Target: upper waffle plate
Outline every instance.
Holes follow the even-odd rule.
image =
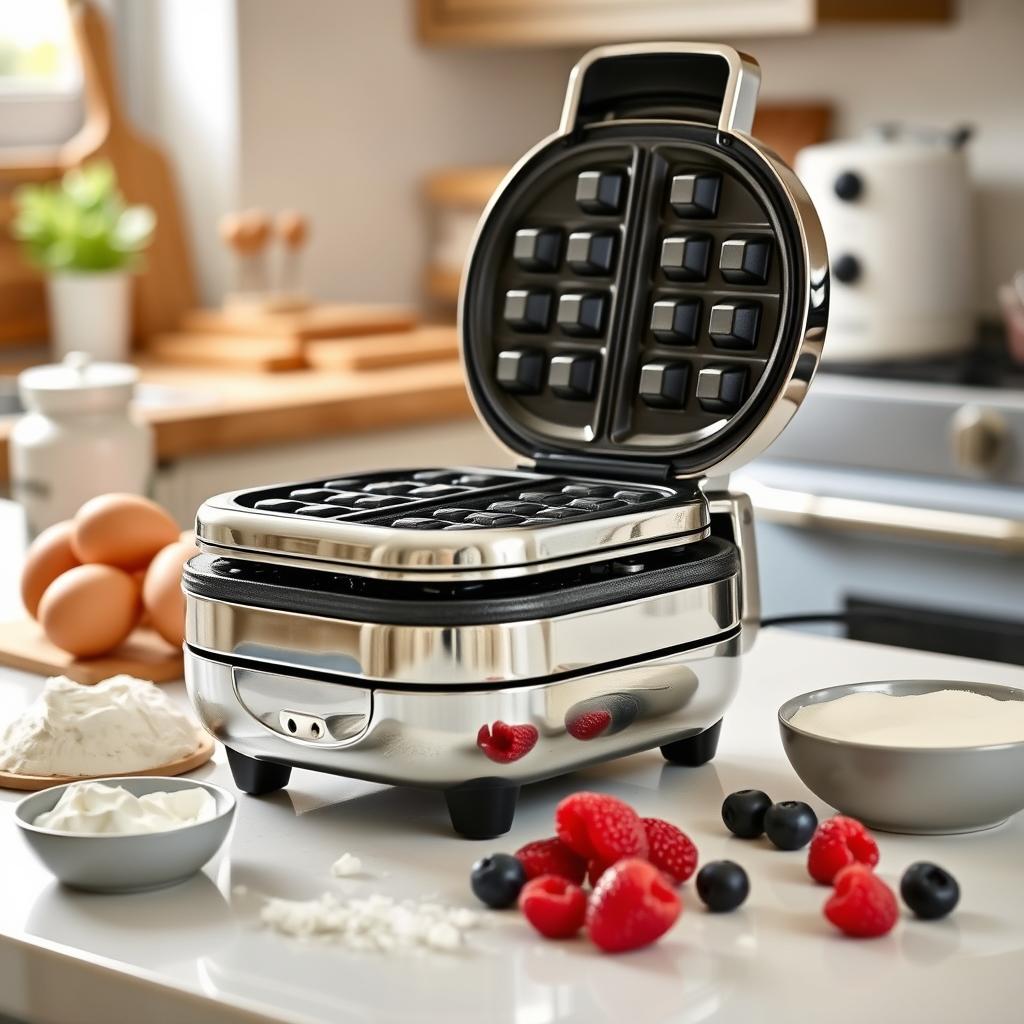
[[[816,216],[791,172],[750,140],[705,122],[634,117],[596,121],[557,135],[524,158],[496,194],[480,226],[467,272],[461,310],[464,361],[480,414],[508,447],[534,458],[595,460],[668,463],[674,476],[696,476],[730,469],[770,444],[795,409],[817,360],[826,307],[827,276]]]

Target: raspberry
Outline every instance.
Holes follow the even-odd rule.
[[[824,906],[824,913],[828,920],[847,935],[862,938],[876,937],[888,933],[898,920],[898,905],[893,891],[864,864],[854,863],[840,870],[835,878],[835,888],[833,894]]]
[[[815,881],[824,884],[832,884],[838,872],[843,868],[855,863],[860,863],[872,868],[879,862],[879,851],[876,843],[870,832],[856,819],[837,815],[820,823],[812,839],[807,862],[808,872]]]
[[[604,873],[612,864],[596,859],[590,861],[587,867],[587,879],[592,888],[597,886],[600,879]]]
[[[675,826],[663,820],[654,818],[642,818],[642,823],[644,827],[648,844],[648,860],[673,882],[678,885],[683,883],[691,877],[696,869],[698,858],[697,849],[688,836]]]
[[[499,763],[511,763],[525,756],[532,750],[538,739],[538,730],[531,724],[510,725],[499,720],[494,722],[492,726],[482,725],[477,735],[477,745],[488,758]]]
[[[591,940],[604,952],[620,952],[645,946],[657,940],[674,924],[682,910],[681,901],[668,879],[649,862],[628,857],[612,865],[603,875],[591,897],[586,916],[586,929]]]
[[[560,838],[550,838],[529,843],[522,847],[515,855],[523,865],[528,880],[544,875],[551,875],[563,878],[577,885],[581,885],[586,875],[587,865],[585,860],[573,852]]]
[[[567,731],[577,740],[586,741],[600,736],[612,723],[612,717],[609,711],[602,709],[598,709],[584,712],[567,723]]]
[[[519,906],[526,919],[541,934],[551,939],[567,938],[577,933],[583,925],[587,910],[587,897],[582,889],[564,878],[553,875],[541,875],[526,883],[520,894]]]
[[[645,857],[647,852],[647,842],[642,823],[634,810],[621,800],[602,794],[584,792],[571,795],[561,802],[556,810],[556,831],[559,838],[578,854],[588,860],[598,859],[606,863],[612,863],[624,857]]]

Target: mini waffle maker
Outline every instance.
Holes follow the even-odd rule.
[[[744,497],[724,490],[726,474],[765,449],[799,406],[819,361],[827,311],[827,256],[816,214],[792,171],[748,136],[760,74],[755,63],[726,46],[648,43],[595,49],[572,71],[560,129],[525,156],[502,183],[481,220],[462,286],[460,324],[465,372],[480,419],[521,463],[512,471],[463,467],[348,474],[221,495],[204,503],[197,516],[198,555],[186,566],[186,675],[191,698],[206,727],[225,744],[236,784],[250,794],[284,788],[293,765],[362,779],[443,790],[456,831],[480,839],[509,830],[520,785],[658,745],[670,762],[697,766],[713,757],[723,714],[737,691],[739,654],[751,640],[759,617],[751,509]]]

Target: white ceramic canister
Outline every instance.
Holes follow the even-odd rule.
[[[116,363],[93,363],[84,353],[72,353],[60,364],[38,366],[22,372],[18,379],[19,396],[27,412],[14,425],[10,440],[10,460],[13,497],[24,507],[30,537],[53,523],[72,517],[87,499],[109,492],[146,493],[151,483],[155,452],[152,428],[132,412],[131,401],[139,374],[134,366]]]
[[[862,138],[831,142],[806,148],[798,154],[795,167],[819,213],[829,252],[831,276],[829,323],[823,358],[826,362],[885,362],[950,357],[969,349],[976,337],[975,245],[971,183],[965,148],[969,132],[938,133],[891,126]]]

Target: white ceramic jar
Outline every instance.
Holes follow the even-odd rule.
[[[133,365],[113,363],[92,363],[84,353],[72,353],[60,364],[37,366],[19,374],[18,391],[26,412],[14,425],[10,440],[10,464],[13,497],[23,506],[30,536],[59,521],[70,518],[87,499],[108,492],[146,493],[150,486],[154,464],[154,442],[152,429],[131,411],[131,401],[139,374]]]

